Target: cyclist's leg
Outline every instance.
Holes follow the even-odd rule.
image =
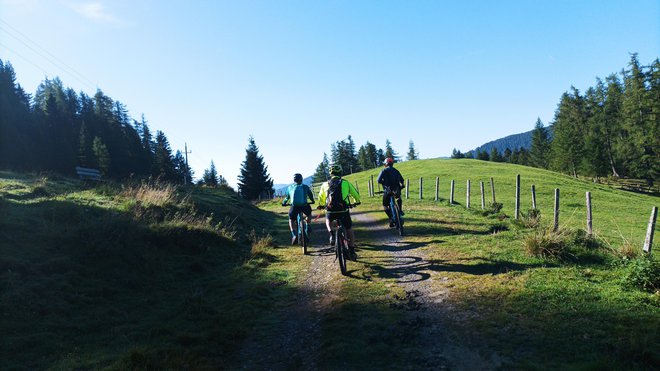
[[[332,229],[332,214],[326,212],[326,227],[329,234],[329,237],[330,245],[334,245],[334,239],[335,241],[334,235]]]
[[[311,221],[312,209],[310,205],[307,205],[303,207],[302,210],[305,216],[307,224],[307,232],[310,232],[311,230]]]
[[[399,189],[396,194],[396,200],[398,204],[400,214],[403,215],[404,213],[402,207],[402,203],[401,190]]]
[[[297,241],[297,229],[293,229],[296,223],[297,213],[293,204],[290,208],[289,213],[289,225],[292,237],[292,244],[295,244]]]
[[[384,210],[388,217],[388,219],[392,219],[392,216],[390,208],[390,197],[391,197],[390,193],[386,190],[384,190],[382,203],[383,207]]]

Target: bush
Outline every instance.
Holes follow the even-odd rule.
[[[630,260],[626,266],[624,272],[625,272],[622,278],[622,282],[625,287],[635,288],[650,292],[653,292],[660,289],[660,262],[654,259],[651,255],[646,254],[637,258]]]
[[[526,236],[523,242],[526,251],[529,255],[542,258],[563,259],[569,255],[568,250],[569,249],[570,231],[564,229],[560,229],[556,231],[550,228],[541,228]]]

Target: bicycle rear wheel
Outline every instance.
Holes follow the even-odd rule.
[[[335,239],[335,243],[336,255],[342,275],[347,275],[347,248],[345,244],[345,238],[344,231],[343,227],[339,227],[336,232]]]
[[[307,255],[307,248],[308,244],[306,231],[307,227],[305,217],[299,213],[297,217],[297,228],[298,244],[301,248],[303,255]]]
[[[394,206],[393,215],[396,215],[396,219],[395,224],[400,236],[404,236],[403,220],[402,220],[399,207],[396,201],[393,202]]]

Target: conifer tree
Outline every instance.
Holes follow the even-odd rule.
[[[110,155],[108,151],[106,146],[99,137],[95,137],[93,141],[92,148],[94,154],[96,159],[96,164],[98,167],[101,174],[105,175],[109,174],[111,162]]]
[[[584,153],[584,139],[583,131],[585,123],[585,118],[583,106],[583,99],[576,88],[571,87],[571,95],[567,92],[563,94],[558,108],[555,114],[555,119],[553,128],[554,136],[552,144],[552,157],[554,169],[565,172],[577,177],[580,163]]]
[[[418,158],[418,153],[415,148],[414,143],[411,139],[409,142],[409,147],[408,152],[406,158],[406,160],[410,161],[411,160],[417,160]]]
[[[324,153],[322,162],[318,165],[312,178],[312,182],[314,183],[318,183],[327,181],[329,178],[329,174],[328,170],[329,166],[329,161],[326,153]]]
[[[454,148],[452,151],[451,158],[456,159],[464,158],[465,156],[461,151]]]
[[[387,140],[386,138],[385,146],[385,150],[384,157],[387,158],[392,158],[395,162],[399,162],[399,157],[397,153],[393,150],[391,143],[388,138]]]
[[[259,151],[252,136],[249,136],[249,144],[246,150],[246,158],[241,167],[241,173],[238,178],[238,186],[240,194],[245,198],[249,200],[255,200],[261,197],[268,197],[273,194],[273,182],[267,171],[267,167],[264,163],[263,157],[259,155]]]
[[[212,160],[210,166],[207,170],[206,168],[202,177],[203,183],[203,184],[210,187],[216,187],[218,186],[220,182],[217,171],[215,165],[213,161]]]
[[[154,162],[156,172],[155,175],[165,181],[177,183],[181,181],[177,176],[173,160],[171,148],[168,140],[162,131],[157,131],[155,143]]]
[[[549,159],[551,142],[547,131],[539,117],[537,119],[532,135],[532,140],[530,153],[531,165],[540,168],[548,169]]]

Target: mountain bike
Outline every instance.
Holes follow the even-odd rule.
[[[394,226],[398,231],[400,236],[404,236],[404,230],[403,225],[404,223],[401,215],[401,211],[399,207],[398,202],[396,202],[396,194],[390,191],[390,201],[391,221],[394,225]]]
[[[297,214],[296,221],[296,233],[298,244],[301,247],[303,255],[306,255],[308,253],[309,237],[308,233],[309,231],[309,227],[305,216],[302,210],[299,210]],[[285,204],[282,206],[292,206],[289,204]],[[313,203],[308,203],[309,206]]]
[[[335,260],[338,261],[340,269],[342,275],[347,275],[347,262],[350,258],[350,254],[347,235],[346,230],[340,218],[335,220],[332,222],[336,222],[336,228],[333,227],[335,254]],[[349,204],[348,207],[352,208],[360,204]]]

